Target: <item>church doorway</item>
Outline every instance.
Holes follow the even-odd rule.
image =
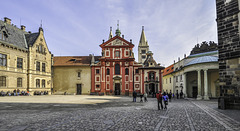
[[[155,89],[155,85],[156,84],[153,83],[149,84],[149,95],[152,95],[152,97],[155,97],[156,90]]]
[[[115,83],[115,95],[120,95],[120,83]]]

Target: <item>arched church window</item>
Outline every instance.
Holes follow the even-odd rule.
[[[119,64],[115,64],[115,73],[116,75],[120,75],[120,65]]]

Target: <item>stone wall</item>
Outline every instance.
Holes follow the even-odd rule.
[[[216,18],[217,24],[218,32],[218,36],[219,64],[219,79],[220,83],[219,83],[221,90],[221,96],[231,96],[238,97],[240,96],[239,91],[240,93],[240,52],[239,31],[239,20],[240,16],[239,9],[240,0],[216,0],[217,20]]]

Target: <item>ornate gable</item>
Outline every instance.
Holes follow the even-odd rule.
[[[108,47],[117,47],[115,46],[128,47],[132,48],[135,46],[130,42],[129,42],[126,40],[119,36],[116,36],[110,39],[104,43],[103,42],[100,46],[101,48]]]

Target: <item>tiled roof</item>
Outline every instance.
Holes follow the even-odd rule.
[[[53,58],[54,63],[53,66],[90,66],[91,62],[92,56],[58,56]],[[94,56],[96,62],[97,61],[98,61],[101,56]]]
[[[5,41],[3,41],[11,45],[15,46],[19,48],[24,49],[28,48],[28,47],[25,41],[24,35],[27,34],[28,34],[28,33],[20,29],[13,25],[7,24],[0,20],[0,31],[5,31],[8,35],[7,40]]]
[[[30,34],[25,34],[26,40],[29,46],[33,46],[34,42],[35,42],[39,35],[39,33],[32,33]]]
[[[174,64],[171,65],[165,68],[163,72],[163,76],[167,75],[173,72],[174,70]]]
[[[185,65],[186,66],[192,65],[195,64],[203,63],[214,62],[218,62],[218,57],[214,56],[201,56],[203,57],[199,57],[192,60]]]

